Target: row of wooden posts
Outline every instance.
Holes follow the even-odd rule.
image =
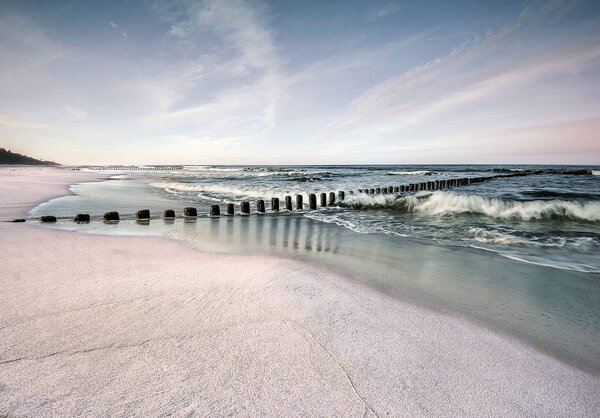
[[[425,191],[433,191],[483,182],[494,178],[520,176],[520,173],[491,176],[435,180],[398,186],[381,187],[361,189],[357,189],[357,194],[377,195]],[[333,206],[338,198],[340,202],[346,199],[346,191],[328,192],[323,192],[318,195],[314,193],[308,195],[308,204],[309,210],[315,210],[319,207]],[[293,202],[292,196],[285,196],[284,201],[285,211],[294,211],[294,202],[296,210],[304,210],[304,195],[297,194]],[[104,214],[103,220],[107,222],[114,222],[120,220],[119,212],[113,211]],[[197,208],[192,207],[185,207],[182,214],[184,218],[193,218],[198,216]],[[150,209],[144,209],[136,212],[136,220],[141,221],[150,220]],[[250,202],[244,200],[240,205],[240,215],[250,215]],[[271,200],[271,212],[280,212],[280,199],[274,196]],[[77,214],[73,221],[80,223],[90,222],[90,214]],[[259,199],[256,203],[256,212],[261,214],[266,213],[265,200]],[[214,217],[221,216],[221,207],[217,204],[212,204],[209,215]],[[174,210],[169,209],[163,212],[163,219],[173,219],[177,216]],[[235,215],[235,205],[229,202],[226,206],[226,214],[230,216]],[[53,216],[41,216],[40,221],[46,223],[52,223],[58,220]],[[348,194],[353,195],[355,191],[347,191]]]
[[[129,166],[101,166],[97,167],[89,167],[79,168],[81,167],[73,168],[67,168],[68,171],[84,171],[88,170],[95,171],[173,171],[182,170],[184,166],[151,166],[147,167]]]

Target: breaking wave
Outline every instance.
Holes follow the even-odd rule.
[[[437,174],[431,171],[421,170],[423,171],[394,171],[386,173],[389,175],[400,176],[423,175],[428,175]]]
[[[229,177],[233,178],[238,177],[246,178],[247,177],[290,177],[288,176],[307,178],[318,176],[325,177],[335,176],[337,174],[329,170],[294,168],[264,167],[232,167],[210,166],[184,166],[184,171],[180,173],[185,176],[185,174],[190,174],[194,177],[207,177],[212,178]]]
[[[474,195],[468,195],[438,191],[433,193],[425,193],[404,197],[385,195],[380,195],[372,197],[357,195],[348,197],[344,204],[357,209],[391,209],[398,212],[407,213],[415,213],[433,216],[458,215],[479,215],[497,219],[529,221],[540,220],[572,220],[594,222],[600,221],[600,202],[582,202],[559,200],[543,200],[521,201],[509,199],[493,198]]]
[[[157,182],[150,185],[174,194],[185,193],[193,193],[200,197],[205,197],[220,200],[224,199],[257,198],[263,198],[280,195],[288,191],[274,187],[263,187],[250,185],[242,186],[228,186],[224,184],[185,183],[177,182]]]

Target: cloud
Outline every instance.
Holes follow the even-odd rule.
[[[186,126],[199,131],[206,135],[224,135],[254,137],[267,131],[274,126],[278,110],[278,102],[283,86],[280,60],[264,10],[251,2],[212,0],[197,4],[182,4],[181,13],[174,13],[171,7],[166,13],[162,7],[163,18],[171,21],[172,25],[169,33],[180,46],[188,58],[173,69],[156,79],[143,81],[140,86],[154,97],[160,110],[154,121],[168,120],[173,126]],[[209,48],[197,51],[202,38],[208,36],[216,37]]]
[[[387,4],[383,7],[374,12],[371,17],[371,21],[379,18],[383,18],[397,13],[401,11],[403,8],[400,2],[392,2]]]
[[[116,23],[110,20],[108,20],[108,24],[114,29],[120,32],[123,37],[128,37],[128,34],[125,32],[120,31],[120,26]]]
[[[79,121],[88,119],[89,118],[89,114],[87,112],[80,108],[76,106],[66,106],[65,108],[65,112],[67,116],[75,120],[79,120]]]
[[[5,132],[12,133],[15,131],[25,129],[44,129],[48,127],[45,125],[39,124],[27,121],[10,114],[4,114],[0,113],[0,132]]]
[[[17,73],[24,67],[38,67],[46,65],[63,58],[67,55],[68,51],[64,44],[53,39],[49,36],[47,32],[34,25],[28,20],[18,15],[9,15],[11,14],[0,17],[0,38],[3,40],[0,44],[0,64],[5,71],[0,72],[0,80],[3,74],[7,74],[9,69]]]
[[[597,63],[599,49],[595,46],[600,39],[596,38],[586,41],[569,40],[563,44],[539,44],[524,48],[534,25],[541,25],[552,22],[568,13],[576,2],[531,2],[517,19],[483,35],[473,37],[456,46],[448,53],[399,74],[395,75],[367,90],[350,102],[346,110],[333,118],[325,129],[314,138],[320,138],[352,131],[368,132],[373,137],[392,134],[409,126],[420,125],[438,117],[458,112],[465,106],[479,102],[486,103],[495,97],[512,93],[519,94],[515,89],[533,85],[540,81],[551,77],[572,74]]]
[[[534,162],[552,164],[578,163],[583,164],[596,164],[600,155],[600,117],[589,119],[580,119],[534,126],[522,126],[514,129],[491,132],[486,134],[470,135],[445,135],[420,142],[412,152],[432,155],[438,158],[445,158],[447,162],[512,163],[530,163]],[[407,149],[402,149],[403,153],[407,153]],[[465,153],[466,148],[469,152]]]

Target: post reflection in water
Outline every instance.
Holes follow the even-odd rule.
[[[283,216],[274,216],[263,215],[254,217],[245,217],[202,219],[184,222],[180,232],[186,236],[186,242],[196,242],[204,249],[210,249],[218,251],[233,251],[269,253],[275,252],[289,254],[297,254],[323,252],[328,253],[337,253],[341,239],[339,234],[346,231],[336,226],[293,215]],[[365,253],[363,259],[369,256]]]
[[[274,247],[277,247],[277,235],[279,222],[275,222],[271,221],[269,227],[269,244]],[[275,218],[270,218],[273,219]]]

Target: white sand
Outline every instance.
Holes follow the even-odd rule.
[[[166,239],[141,237],[105,237],[47,230],[30,225],[1,223],[0,234],[0,416],[178,415],[315,416],[600,416],[600,378],[577,370],[514,340],[489,331],[459,318],[448,317],[390,298],[340,276],[308,265],[279,258],[205,254]],[[8,176],[0,169],[0,219],[22,216],[31,204],[62,192],[82,174],[49,169],[22,170],[19,175]]]

